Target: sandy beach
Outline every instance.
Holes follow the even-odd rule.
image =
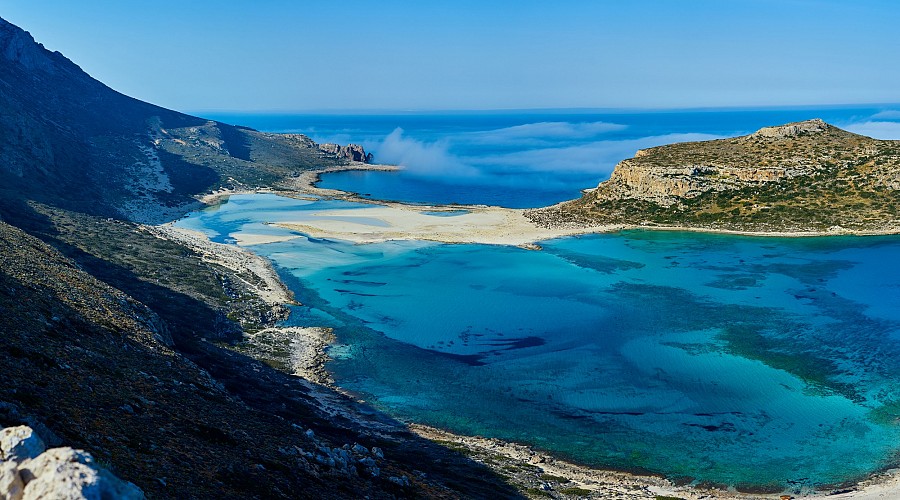
[[[343,210],[326,210],[309,213],[317,219],[294,222],[281,222],[274,225],[320,238],[332,238],[361,243],[372,243],[393,240],[424,240],[448,243],[470,243],[527,246],[539,241],[564,236],[597,232],[611,232],[622,228],[612,226],[551,229],[539,227],[525,217],[522,210],[483,206],[415,206],[396,203],[386,203],[382,206],[355,209],[350,212]],[[346,218],[351,214],[353,221]]]
[[[396,171],[398,166],[355,163],[342,167],[332,167],[304,172],[291,183],[292,192],[274,191],[260,191],[301,198],[307,196],[346,200],[371,205],[371,207],[348,210],[327,210],[308,212],[315,220],[284,221],[273,225],[319,238],[339,239],[362,244],[398,240],[423,240],[447,243],[466,243],[508,245],[536,248],[539,241],[567,236],[628,230],[681,231],[765,237],[806,237],[848,235],[887,235],[900,233],[900,227],[889,227],[879,231],[856,231],[836,226],[825,231],[809,230],[765,232],[671,226],[648,226],[616,225],[543,227],[531,221],[526,215],[528,210],[479,205],[415,205],[390,201],[371,200],[349,192],[320,188],[315,185],[323,174],[346,170]],[[291,238],[266,235],[243,235],[239,245],[249,245],[283,241]],[[238,192],[223,191],[210,194],[200,200],[210,205]]]

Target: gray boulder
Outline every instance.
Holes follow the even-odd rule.
[[[20,426],[0,429],[0,500],[119,500],[141,500],[145,498],[143,492],[133,484],[119,479],[110,472],[96,463],[91,455],[84,451],[66,447],[47,450],[44,443],[30,427]]]
[[[28,461],[20,465],[21,476],[26,482],[21,500],[55,499],[66,500],[111,500],[115,499],[132,500],[145,499],[143,492],[134,484],[120,480],[108,471],[96,464],[89,453],[67,447],[50,449],[33,460]]]
[[[0,459],[13,462],[20,463],[25,460],[35,458],[45,451],[46,448],[43,442],[31,428],[26,426],[18,426],[16,427],[10,427],[0,430]]]

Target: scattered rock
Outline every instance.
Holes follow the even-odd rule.
[[[91,455],[84,451],[66,447],[46,450],[43,442],[29,426],[20,426],[0,429],[0,493],[0,500],[78,499],[113,499],[136,500],[145,498],[143,492],[133,484],[119,479],[107,470],[95,463]]]
[[[400,477],[392,476],[388,478],[389,481],[402,487],[406,487],[410,486],[409,478],[405,475]]]
[[[15,427],[10,427],[0,430],[0,459],[20,463],[25,460],[35,458],[45,451],[46,448],[44,443],[30,427],[24,426],[19,426]]]

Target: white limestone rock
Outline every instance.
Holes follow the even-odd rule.
[[[119,479],[105,469],[96,464],[90,454],[83,451],[66,447],[48,450],[35,459],[27,461],[20,466],[21,474],[26,483],[21,500],[55,499],[66,500],[103,500],[108,499],[141,500],[145,498],[143,492],[133,484]]]
[[[784,125],[768,127],[764,127],[748,137],[755,138],[763,138],[780,139],[808,134],[823,132],[827,130],[829,125],[819,118],[804,121],[791,123]]]
[[[45,451],[46,447],[42,440],[34,432],[30,427],[24,426],[19,426],[15,427],[10,427],[0,430],[0,459],[13,462],[20,463],[25,460],[35,458]]]
[[[21,500],[23,496],[24,484],[18,470],[16,463],[12,462],[0,462],[0,500]]]

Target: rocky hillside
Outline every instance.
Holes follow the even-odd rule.
[[[881,232],[900,230],[900,141],[877,140],[845,131],[816,119],[773,127],[765,127],[750,135],[728,139],[667,145],[638,151],[634,157],[620,162],[609,179],[577,200],[530,212],[529,216],[541,225],[576,225],[615,224],[649,226],[672,226],[761,232],[784,231],[843,231]]]
[[[180,242],[163,239],[137,222],[155,222],[188,209],[197,195],[218,187],[286,186],[302,170],[342,164],[365,152],[356,148],[321,148],[306,136],[269,134],[184,115],[121,95],[88,76],[62,55],[45,50],[25,32],[0,19],[0,429],[27,425],[49,447],[68,446],[88,453],[101,468],[137,486],[150,498],[288,498],[517,497],[518,491],[488,469],[461,454],[411,434],[404,425],[335,391],[289,374],[243,353],[244,332],[271,327],[286,311],[259,298],[252,273],[215,264]],[[22,485],[22,494],[54,486],[53,476],[28,467],[40,463],[62,472],[64,463],[86,474],[87,454],[55,452],[43,462],[0,464],[0,498]]]
[[[49,447],[65,445],[84,450],[119,477],[137,485],[151,498],[312,498],[405,497],[516,496],[516,492],[487,469],[457,453],[411,435],[404,426],[329,389],[280,372],[229,347],[242,334],[239,324],[228,319],[234,315],[253,319],[253,299],[233,272],[202,260],[186,248],[142,232],[140,226],[33,204],[31,213],[16,213],[16,220],[41,239],[0,221],[0,427],[29,425]]]
[[[361,148],[330,145],[323,149],[305,136],[263,133],[175,112],[122,95],[89,76],[60,53],[47,51],[26,32],[0,18],[0,199],[11,197],[32,199],[83,212],[144,222],[161,222],[186,209],[194,200],[191,196],[221,187],[278,187],[304,169],[342,164],[352,160],[364,161],[368,157]]]

